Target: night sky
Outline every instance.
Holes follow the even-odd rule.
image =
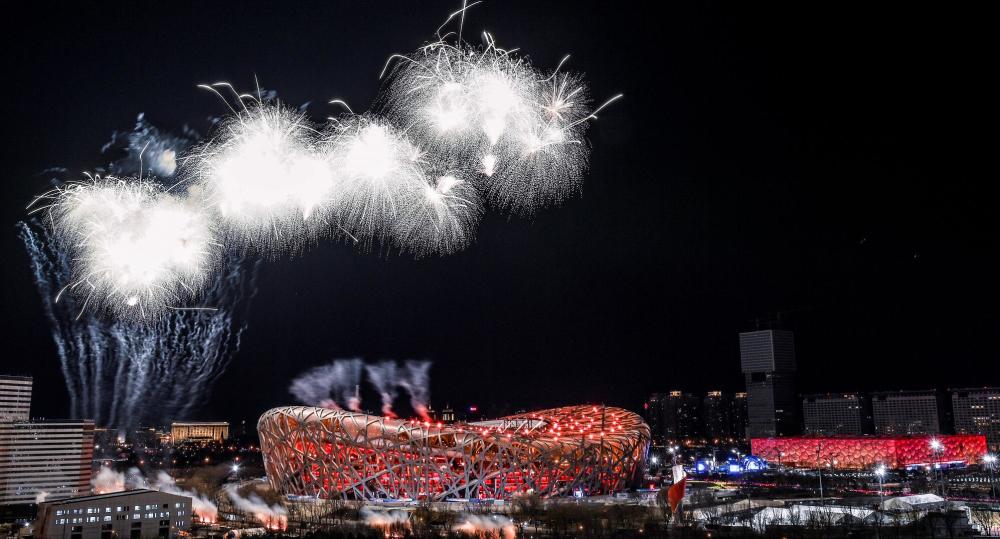
[[[487,29],[507,48],[520,47],[537,65],[552,68],[569,52],[571,69],[585,72],[596,98],[625,93],[588,131],[594,152],[582,195],[525,220],[489,211],[474,245],[456,256],[415,260],[328,242],[293,259],[264,262],[242,349],[206,400],[201,418],[254,419],[268,407],[294,402],[286,390],[291,377],[335,357],[431,358],[433,404],[534,407],[596,401],[635,408],[652,391],[741,389],[737,333],[775,316],[796,333],[800,392],[997,385],[998,249],[995,195],[996,88],[989,75],[996,68],[982,15],[871,6],[783,7],[660,4],[661,12],[645,11],[638,4],[492,0],[471,10],[464,26],[468,40]],[[336,96],[363,110],[377,94],[379,72],[388,55],[422,45],[459,2],[357,2],[226,3],[140,2],[97,8],[33,4],[29,13],[4,18],[4,177],[2,366],[0,372],[35,376],[34,414],[55,417],[69,412],[56,355],[15,227],[32,196],[47,189],[46,167],[61,166],[82,172],[107,162],[98,150],[114,130],[129,130],[140,111],[167,130],[188,123],[205,133],[205,118],[225,112],[219,100],[194,85],[223,79],[252,90],[254,77],[292,106],[312,101],[309,111],[318,120],[337,111],[324,103]]]

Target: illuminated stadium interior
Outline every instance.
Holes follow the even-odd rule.
[[[483,422],[446,424],[389,418],[336,409],[298,406],[271,409],[260,418],[258,426],[267,474],[273,487],[287,495],[314,496],[323,498],[443,500],[451,498],[508,498],[514,494],[532,492],[547,498],[580,491],[591,496],[630,488],[641,472],[649,444],[649,428],[638,415],[623,409],[599,406],[578,406],[550,409]]]

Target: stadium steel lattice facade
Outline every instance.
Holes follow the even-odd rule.
[[[273,487],[285,494],[313,496],[324,498],[441,500],[451,498],[504,498],[529,491],[548,497],[581,491],[590,495],[615,492],[630,487],[641,472],[649,442],[649,428],[638,415],[622,409],[599,406],[579,406],[550,409],[483,422],[443,424],[388,418],[341,410],[298,406],[272,409],[260,418],[258,427],[267,475]]]

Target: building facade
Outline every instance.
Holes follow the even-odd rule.
[[[30,420],[30,406],[33,382],[31,377],[0,375],[0,422],[25,421]]]
[[[50,421],[0,423],[0,505],[36,503],[42,499],[55,500],[89,492],[94,445],[94,422],[89,420],[52,420]]]
[[[751,452],[772,462],[779,462],[782,466],[809,468],[829,468],[841,470],[862,470],[871,471],[876,465],[883,465],[891,469],[920,468],[932,465],[963,465],[979,463],[986,450],[985,438],[980,435],[917,435],[913,436],[888,436],[884,437],[864,436],[755,438],[751,440]]]
[[[748,414],[747,421],[747,437],[764,437],[795,434],[798,429],[797,411],[798,405],[794,387],[794,378],[796,367],[793,332],[781,330],[762,330],[739,333],[741,369],[745,376]]]
[[[650,430],[651,436],[651,443],[655,446],[661,446],[667,444],[666,433],[666,425],[665,410],[667,403],[668,393],[652,393],[644,405],[644,418]]]
[[[986,437],[987,443],[992,451],[1000,451],[1000,388],[996,387],[956,389],[951,391],[951,399],[955,432],[959,434],[980,434]]]
[[[704,433],[708,441],[715,443],[726,441],[744,439],[746,434],[746,393],[738,393],[734,395],[728,395],[720,391],[709,391],[703,399],[702,404],[702,413]]]
[[[79,497],[66,500],[40,504],[34,536],[39,539],[140,539],[171,538],[186,533],[190,526],[192,502],[189,497],[176,495],[152,490],[140,489],[101,495]]]
[[[634,488],[641,479],[649,446],[649,429],[640,416],[626,410],[596,405],[582,405],[543,410],[472,423],[439,424],[377,416],[343,410],[298,406],[271,409],[259,419],[258,430],[267,477],[275,491],[287,495],[364,500],[409,498],[413,500],[442,501],[450,498],[507,500],[530,492],[544,498],[575,494],[604,495]]]
[[[229,438],[229,422],[175,422],[171,424],[171,438],[174,444],[191,441],[192,442],[221,442]]]
[[[747,440],[747,435],[748,411],[747,398],[747,392],[736,392],[732,397],[730,414],[733,434],[735,439]]]
[[[682,441],[696,439],[703,435],[701,408],[701,398],[692,393],[676,390],[669,392],[666,402],[665,415],[666,439],[673,441]]]
[[[938,434],[943,432],[942,423],[943,409],[940,397],[935,390],[909,391],[879,392],[871,394],[875,434],[882,436],[915,435],[920,434]]]
[[[802,403],[803,432],[808,435],[830,436],[835,435],[854,435],[871,434],[874,429],[871,404],[871,398],[858,393],[841,393],[837,394],[820,394],[804,396]]]

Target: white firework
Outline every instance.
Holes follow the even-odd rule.
[[[316,150],[317,134],[303,115],[275,105],[258,103],[236,113],[224,123],[218,136],[203,146],[193,155],[195,187],[192,191],[218,212],[220,221],[230,240],[242,246],[249,246],[268,254],[297,249],[330,231],[329,220],[333,200],[335,176],[326,157]]]
[[[556,71],[546,76],[512,52],[496,47],[491,36],[485,34],[486,47],[475,48],[462,43],[454,45],[439,41],[425,46],[409,57],[397,56],[381,100],[381,110],[427,150],[429,159],[449,168],[462,171],[477,179],[489,199],[497,206],[515,213],[526,213],[557,203],[578,192],[587,166],[589,150],[584,137],[587,120],[594,118],[585,84],[580,77]]]
[[[200,207],[183,198],[164,192],[158,184],[136,179],[96,178],[89,182],[71,184],[42,197],[52,199],[48,208],[54,231],[72,254],[72,283],[59,294],[69,291],[84,296],[84,308],[91,304],[108,309],[122,317],[145,318],[156,317],[168,308],[179,306],[199,293],[216,261],[217,250],[210,219]]]
[[[323,147],[335,173],[337,185],[336,210],[339,226],[358,241],[367,243],[374,239],[384,239],[391,235],[399,216],[411,214],[427,182],[422,152],[401,133],[385,122],[374,117],[352,115],[334,123]]]
[[[450,174],[445,174],[423,185],[415,203],[407,207],[407,211],[398,217],[393,233],[393,239],[401,251],[409,252],[419,257],[434,254],[446,255],[463,249],[473,240],[481,213],[480,196],[475,186]]]

